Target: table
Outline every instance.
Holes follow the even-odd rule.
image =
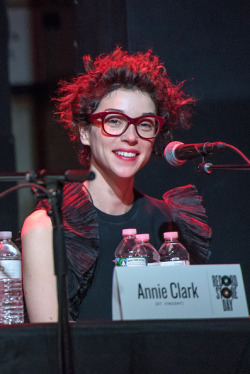
[[[194,373],[209,374],[250,374],[250,319],[246,319],[186,320],[133,321],[105,322],[87,322],[70,324],[73,348],[73,361],[76,374],[179,374]],[[0,374],[44,374],[57,373],[57,324],[28,324],[13,326],[0,326]]]

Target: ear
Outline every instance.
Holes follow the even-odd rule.
[[[89,126],[81,126],[79,129],[81,143],[84,145],[89,145],[87,146],[91,145],[89,143]]]

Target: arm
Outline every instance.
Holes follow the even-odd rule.
[[[21,239],[22,237],[23,267],[23,280],[24,294],[30,322],[57,322],[58,318],[57,282],[54,272],[53,243],[53,230],[51,220],[48,216],[45,210],[38,210],[31,214],[25,221],[22,230]]]

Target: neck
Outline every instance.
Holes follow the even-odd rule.
[[[134,199],[133,186],[134,182],[134,178],[121,178],[113,179],[105,177],[95,170],[95,179],[91,181],[85,181],[84,184],[90,193],[93,200],[94,206],[105,213],[115,215],[120,215],[126,213],[132,206]]]

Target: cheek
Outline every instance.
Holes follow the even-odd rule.
[[[145,144],[143,148],[141,148],[142,153],[143,151],[143,158],[141,158],[141,167],[148,163],[149,160],[151,156],[153,148],[154,142],[154,141],[152,142],[147,142],[147,144]]]
[[[92,127],[90,132],[89,133],[89,144],[91,149],[95,148],[97,145],[98,147],[101,142],[100,141],[100,132],[95,130],[100,130],[93,127]]]
[[[144,148],[148,156],[150,157],[152,152],[155,140],[150,140],[152,141],[148,141],[144,146]]]
[[[92,153],[102,153],[109,145],[113,139],[107,136],[97,129],[95,129],[93,128],[90,134],[89,139],[89,143]]]

